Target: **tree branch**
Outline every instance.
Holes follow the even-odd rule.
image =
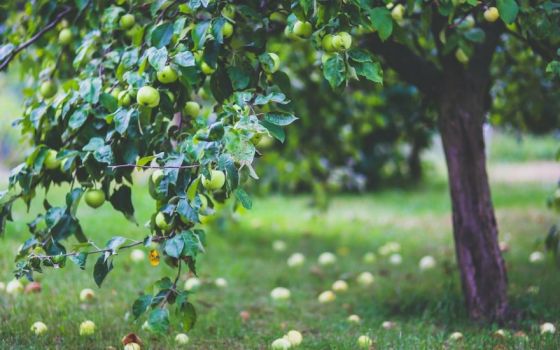
[[[438,86],[442,76],[441,71],[431,62],[423,58],[418,55],[405,45],[392,41],[381,41],[376,32],[367,37],[366,42],[367,49],[382,56],[385,60],[387,65],[396,71],[403,80],[415,86],[425,94],[432,97],[437,95]]]
[[[195,168],[201,166],[198,164],[187,165],[181,166],[154,166],[146,165],[126,164],[121,164],[117,165],[111,165],[107,167],[114,169],[118,168],[137,167],[135,168],[151,169],[167,169],[165,168],[174,169],[178,169]]]
[[[65,10],[58,14],[56,18],[51,22],[49,23],[38,32],[34,35],[28,40],[17,47],[4,59],[0,65],[0,71],[4,70],[8,65],[15,57],[17,54],[31,45],[41,38],[44,34],[56,26],[72,9],[71,7],[66,7]]]

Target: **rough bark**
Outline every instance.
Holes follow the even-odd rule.
[[[449,186],[452,203],[454,236],[456,253],[467,310],[473,320],[500,321],[505,319],[508,311],[507,292],[507,278],[505,266],[499,247],[498,232],[486,169],[486,160],[483,133],[483,125],[485,110],[484,105],[487,89],[473,80],[452,74],[444,79],[442,92],[438,101],[440,115],[439,126],[446,157],[449,179]]]

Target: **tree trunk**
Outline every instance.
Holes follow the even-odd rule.
[[[438,99],[440,117],[439,126],[447,163],[450,193],[452,202],[454,235],[457,258],[467,310],[472,319],[480,321],[503,321],[508,311],[507,292],[507,274],[498,243],[498,233],[486,168],[486,160],[483,131],[487,87],[456,74],[450,74],[443,78],[443,87]]]
[[[420,153],[422,149],[419,140],[413,140],[412,143],[410,152],[407,159],[410,180],[414,183],[418,183],[422,178],[422,167]]]

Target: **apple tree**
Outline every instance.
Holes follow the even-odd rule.
[[[491,103],[492,75],[489,68],[497,50],[507,49],[508,40],[516,40],[551,64],[546,69],[556,75],[560,70],[555,49],[559,41],[559,5],[549,1],[506,0],[490,1],[413,1],[346,0],[240,1],[200,0],[177,1],[77,0],[58,1],[38,0],[30,2],[14,1],[2,4],[0,70],[13,61],[28,81],[26,109],[17,123],[31,142],[32,152],[10,175],[10,187],[0,195],[0,228],[11,218],[12,203],[19,199],[29,204],[36,194],[36,189],[62,183],[70,184],[65,206],[57,207],[44,200],[44,212],[29,223],[31,236],[20,249],[16,275],[31,277],[33,273],[49,266],[64,266],[68,259],[82,267],[95,255],[94,278],[99,285],[111,270],[119,250],[138,245],[150,246],[153,265],[161,260],[177,268],[177,278],[166,277],[156,283],[157,293],[140,297],[132,307],[136,318],[149,309],[148,319],[155,329],[164,331],[169,326],[167,305],[175,305],[187,329],[193,325],[194,313],[187,294],[174,288],[183,266],[195,272],[197,255],[204,250],[204,233],[198,224],[213,212],[214,205],[229,198],[250,209],[251,201],[243,186],[245,176],[258,177],[251,165],[257,153],[255,145],[263,134],[285,140],[283,127],[295,121],[283,89],[292,76],[269,45],[270,39],[283,33],[285,40],[304,41],[321,55],[320,64],[325,81],[339,94],[356,77],[380,85],[383,81],[382,64],[393,69],[403,81],[418,88],[424,99],[435,106],[447,161],[457,258],[468,312],[473,319],[502,321],[509,316],[506,269],[498,245],[498,232],[487,177],[482,126]],[[152,170],[148,188],[158,206],[148,224],[150,234],[140,240],[117,236],[102,247],[95,245],[82,230],[76,213],[81,197],[94,208],[106,201],[135,223],[131,194],[133,169]],[[288,20],[280,32],[272,19],[282,16]],[[66,244],[70,237],[80,242],[76,246]]]

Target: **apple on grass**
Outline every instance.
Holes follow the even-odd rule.
[[[105,194],[102,190],[98,189],[89,189],[85,194],[85,200],[86,204],[95,209],[96,208],[100,207],[105,201]]]
[[[141,350],[141,346],[137,343],[132,342],[125,345],[124,346],[123,350]]]
[[[39,321],[34,323],[33,323],[31,327],[31,330],[34,334],[39,336],[40,335],[44,334],[48,329],[48,328],[44,322]]]
[[[95,323],[90,320],[86,320],[80,324],[79,331],[80,336],[89,336],[94,334],[95,332],[95,327],[96,329]]]
[[[189,338],[187,334],[183,333],[178,333],[175,338],[175,342],[180,345],[184,345],[188,343],[189,342]]]
[[[81,290],[79,297],[80,301],[83,302],[88,302],[92,301],[95,297],[95,293],[92,289],[88,288],[84,288],[86,289]]]
[[[365,335],[361,335],[358,339],[358,341],[357,342],[359,347],[362,348],[368,349],[372,344],[373,346],[373,341],[369,336]]]

